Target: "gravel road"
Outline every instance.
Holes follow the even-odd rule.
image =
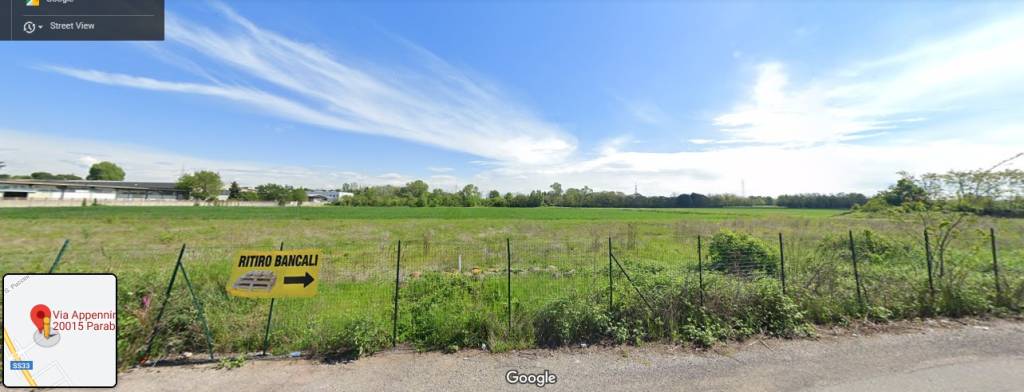
[[[448,390],[465,391],[501,390],[514,391],[688,390],[791,391],[1024,391],[1024,322],[1003,320],[973,321],[936,320],[885,326],[881,332],[864,326],[851,330],[823,329],[817,339],[790,340],[756,339],[721,346],[709,351],[660,344],[641,347],[592,347],[583,349],[531,350],[499,354],[465,350],[456,354],[420,353],[399,349],[344,364],[329,365],[305,360],[252,360],[234,370],[217,370],[212,364],[136,369],[122,374],[117,389],[128,391],[422,391]],[[505,380],[507,371],[515,369],[522,373],[552,373],[558,379],[541,388],[534,385],[509,385]]]

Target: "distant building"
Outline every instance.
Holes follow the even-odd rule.
[[[341,198],[353,196],[353,194],[349,192],[342,192],[334,190],[311,190],[307,191],[308,201],[311,202],[332,203],[337,201]]]
[[[188,200],[188,192],[176,188],[176,183],[115,181],[67,180],[0,180],[0,195],[1,199],[66,200]]]

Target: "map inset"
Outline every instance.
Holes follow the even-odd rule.
[[[109,274],[86,274],[28,275],[8,274],[3,277],[3,386],[8,387],[113,387],[116,383],[116,276]]]

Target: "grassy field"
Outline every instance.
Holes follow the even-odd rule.
[[[184,262],[206,309],[218,353],[259,351],[269,302],[231,298],[224,291],[231,256],[241,249],[318,247],[327,254],[317,298],[278,300],[270,349],[277,353],[299,350],[326,356],[354,356],[390,345],[397,241],[403,242],[398,341],[424,349],[447,350],[485,345],[493,349],[608,341],[617,343],[662,340],[708,344],[721,339],[741,339],[754,333],[798,336],[806,322],[830,323],[865,317],[882,320],[933,315],[985,314],[1017,311],[1024,298],[1024,220],[981,220],[954,243],[943,278],[937,278],[935,294],[929,292],[919,228],[888,220],[849,215],[833,210],[796,210],[772,208],[701,209],[618,209],[382,208],[84,207],[68,208],[0,209],[0,272],[45,272],[64,238],[72,240],[59,272],[114,272],[120,277],[121,357],[126,365],[138,360],[179,248],[188,244]],[[748,276],[698,269],[696,237],[704,236],[706,258],[708,239],[723,229],[748,234],[762,243],[773,257],[778,254],[778,233],[784,234],[788,294],[783,296],[778,272]],[[157,339],[157,355],[204,350],[205,340],[190,298],[179,281],[166,318],[168,332]],[[996,227],[1003,271],[1004,298],[995,297],[986,229]],[[855,231],[861,255],[862,299],[860,303],[845,240],[848,230]],[[613,304],[608,304],[608,238],[629,279],[614,265]],[[510,330],[507,303],[506,239],[512,244],[512,321]]]
[[[447,207],[425,208],[385,207],[319,208],[315,207],[293,208],[240,207],[228,208],[204,207],[108,207],[98,206],[85,208],[20,208],[0,209],[0,219],[232,219],[236,220],[267,219],[333,220],[346,219],[376,220],[387,219],[513,219],[536,220],[663,220],[684,219],[717,220],[773,216],[790,216],[814,218],[838,215],[843,211],[831,210],[769,208],[651,209],[561,208],[455,208]]]

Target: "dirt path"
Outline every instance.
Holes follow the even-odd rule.
[[[558,380],[540,390],[574,390],[585,391],[712,390],[945,391],[1007,391],[1024,389],[1024,322],[995,320],[966,322],[932,321],[887,328],[888,332],[868,333],[822,331],[819,340],[756,340],[723,346],[709,353],[665,345],[642,347],[594,348],[550,351],[534,350],[500,354],[471,351],[451,355],[403,351],[387,352],[346,364],[328,365],[302,360],[251,361],[235,370],[217,370],[207,365],[137,369],[121,375],[118,389],[130,391],[373,391],[494,390],[527,391],[539,389],[533,385],[511,385],[505,382],[506,372],[514,368],[523,373],[554,373]]]

